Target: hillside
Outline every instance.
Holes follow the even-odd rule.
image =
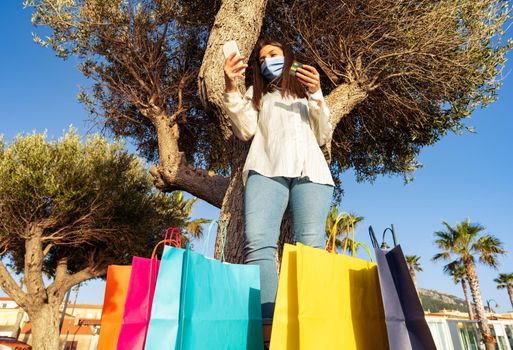
[[[466,303],[464,299],[458,297],[434,290],[428,289],[424,289],[420,288],[420,296],[424,309],[433,312],[439,311],[443,309],[452,310],[456,310],[464,312],[468,312],[467,311]]]

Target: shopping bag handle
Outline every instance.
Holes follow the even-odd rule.
[[[356,242],[355,245],[356,249],[358,247],[362,247],[367,253],[369,257],[370,261],[370,262],[374,262],[374,260],[371,251],[368,246],[368,245],[363,242]]]
[[[182,246],[182,240],[180,231],[177,228],[171,227],[167,229],[163,240],[159,241],[155,246],[152,253],[151,258],[151,259],[155,259],[156,253],[158,248],[161,244],[173,246],[177,248],[181,248]],[[173,234],[174,236],[176,238],[173,238]]]
[[[206,240],[204,241],[203,254],[204,255],[206,255],[206,249],[207,249],[210,238],[211,232],[214,224],[217,223],[222,237],[221,250],[221,261],[224,262],[225,258],[224,252],[226,240],[227,231],[228,219],[219,219],[215,220],[212,220],[209,226],[207,233]]]
[[[381,248],[383,249],[387,249],[387,245],[385,239],[386,232],[389,231],[391,232],[394,245],[395,248],[397,246],[397,242],[395,232],[394,226],[395,225],[391,224],[391,227],[388,227],[383,231],[382,244]]]
[[[176,244],[175,246],[181,247],[182,245],[182,237],[181,233],[177,228],[173,227],[169,227],[166,231],[164,236],[164,240],[168,240],[176,242]]]
[[[221,219],[217,221],[221,221],[223,222],[223,226],[221,228],[222,239],[221,254],[221,261],[224,262],[225,260],[225,256],[224,251],[225,253],[225,247],[227,232],[228,219]]]
[[[347,212],[341,212],[337,217],[333,226],[331,230],[330,235],[325,247],[326,251],[331,241],[332,252],[336,253],[336,238],[337,228],[340,221],[344,218],[348,218],[346,230],[346,238],[344,244],[343,251],[344,255],[347,251],[348,245],[351,244],[351,256],[354,257],[356,256],[356,251],[358,247],[363,247],[367,253],[369,257],[371,262],[375,262],[374,261],[372,254],[366,243],[360,242],[355,242],[355,226],[354,228],[355,218]]]
[[[344,255],[347,251],[349,241],[351,241],[352,256],[355,256],[356,247],[354,238],[355,238],[354,218],[350,214],[346,212],[339,213],[331,230],[330,235],[326,243],[325,250],[327,250],[331,240],[332,253],[336,253],[336,244],[337,228],[340,221],[345,218],[349,218],[348,219],[346,227],[347,231],[346,235],[346,239],[344,243],[343,251]],[[349,238],[350,234],[352,235],[352,239]]]
[[[380,246],[379,244],[373,229],[372,226],[369,226],[369,234],[373,247],[375,248],[384,249],[382,250],[388,249],[388,246],[385,240],[385,238],[387,231],[390,231],[392,235],[394,246],[395,247],[397,246],[397,242],[394,227],[392,223],[390,227],[386,228],[383,232],[382,243]]]
[[[379,245],[375,234],[373,229],[371,225],[370,224],[368,231],[369,229],[369,233],[370,239],[374,248],[377,249],[379,248]]]

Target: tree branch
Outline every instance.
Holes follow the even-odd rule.
[[[1,289],[15,301],[18,305],[24,309],[28,307],[29,303],[26,295],[21,288],[12,277],[6,267],[0,259],[0,285]]]
[[[367,90],[361,87],[358,82],[354,82],[340,85],[331,92],[326,98],[326,104],[328,105],[330,112],[330,120],[334,130],[342,118],[350,113],[356,105],[363,101],[367,96]]]
[[[95,278],[105,275],[107,269],[105,267],[98,269],[89,266],[80,271],[68,276],[64,279],[62,290],[66,291],[75,285],[84,281]]]
[[[186,163],[184,155],[181,151],[176,158],[180,158],[175,166],[171,167],[167,167],[160,165],[151,167],[150,172],[154,179],[155,186],[164,192],[171,192],[177,190],[184,190],[193,195],[206,201],[217,208],[221,208],[224,197],[229,184],[229,178],[217,175],[213,171],[209,171],[204,169],[196,168]]]
[[[155,185],[161,190],[165,192],[170,192],[176,190],[184,190],[193,195],[198,197],[219,208],[220,208],[229,183],[229,179],[225,177],[217,175],[212,171],[196,168],[186,162],[184,153],[180,151],[178,145],[179,133],[178,124],[169,125],[169,117],[165,115],[161,115],[154,118],[154,124],[157,131],[157,135],[160,159],[160,163],[158,167],[154,166],[150,168],[150,172],[154,178]]]

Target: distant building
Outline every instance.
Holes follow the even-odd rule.
[[[17,318],[20,317],[21,321],[20,326],[22,326],[28,319],[26,315],[22,309],[10,298],[6,297],[0,297],[0,337],[12,337],[14,333],[14,327],[16,323]]]
[[[69,303],[67,307],[60,338],[62,345],[66,344],[64,350],[96,350],[97,346],[100,322],[102,309],[102,305],[90,304],[75,304]],[[32,332],[30,322],[27,316],[17,305],[12,299],[4,297],[0,297],[0,336],[11,337],[14,333],[14,327],[19,312],[23,312],[23,320],[21,324],[21,332],[18,339],[29,344],[32,342]]]
[[[443,310],[435,313],[426,312],[426,319],[434,339],[437,346],[437,350],[480,350],[485,348],[482,343],[477,321],[473,320],[469,320],[468,314],[459,311],[447,310]],[[505,313],[501,314],[493,313],[489,313],[488,317],[490,321],[492,334],[498,340],[497,350],[513,350],[513,313]]]

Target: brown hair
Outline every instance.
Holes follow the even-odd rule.
[[[305,98],[306,96],[305,87],[293,76],[288,73],[295,58],[291,47],[283,41],[276,39],[265,38],[258,41],[253,52],[252,68],[253,78],[253,92],[252,103],[256,110],[260,110],[261,99],[263,95],[274,90],[276,85],[278,86],[282,97],[289,96],[299,98]],[[281,76],[271,84],[264,78],[261,72],[259,58],[260,50],[267,45],[276,46],[283,50],[284,56],[284,63],[283,72]]]

